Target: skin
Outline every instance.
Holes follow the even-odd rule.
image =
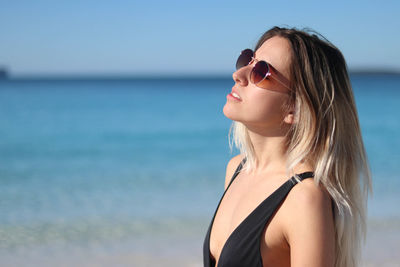
[[[246,125],[255,151],[256,161],[256,168],[250,173],[241,172],[230,186],[222,201],[215,217],[210,239],[210,250],[217,263],[222,249],[227,239],[235,228],[265,199],[287,180],[285,169],[286,159],[284,145],[285,135],[290,124],[294,123],[294,115],[293,110],[285,111],[281,108],[289,96],[285,93],[288,89],[271,79],[262,84],[265,89],[257,87],[249,81],[249,76],[254,63],[236,71],[233,76],[235,83],[233,90],[240,95],[241,101],[228,99],[223,110],[225,116],[233,120],[241,122]],[[306,179],[293,187],[286,198],[266,225],[263,232],[260,247],[264,267],[274,266],[278,267],[327,267],[334,266],[335,245],[334,224],[330,196],[324,188],[315,184],[313,179]],[[256,52],[255,59],[268,61],[276,70],[289,79],[290,55],[290,45],[286,39],[279,37],[273,37],[265,42]],[[225,190],[228,185],[234,172],[242,159],[240,154],[230,160],[226,169]],[[308,171],[313,171],[309,164],[301,162],[294,169],[296,173]]]

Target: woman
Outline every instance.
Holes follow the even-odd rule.
[[[262,35],[255,48],[255,53],[249,49],[244,50],[239,57],[233,77],[235,83],[223,109],[225,116],[234,121],[232,127],[233,140],[241,154],[231,159],[226,168],[225,192],[222,196],[209,227],[204,243],[204,266],[230,267],[234,266],[319,267],[356,267],[360,259],[361,242],[366,230],[366,202],[371,186],[370,173],[362,138],[355,104],[345,61],[340,51],[325,39],[303,31],[274,27]]]

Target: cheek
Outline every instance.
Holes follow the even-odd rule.
[[[284,103],[284,98],[279,94],[268,92],[268,95],[264,95],[262,94],[258,95],[254,95],[248,103],[249,108],[248,109],[249,120],[252,119],[256,121],[264,122],[281,121],[283,116],[282,107]]]
[[[224,115],[230,119],[237,121],[267,125],[279,125],[283,119],[283,115],[282,106],[284,104],[285,98],[280,95],[268,92],[270,93],[247,95],[244,101],[240,103],[233,103],[228,101],[225,105],[223,109]]]

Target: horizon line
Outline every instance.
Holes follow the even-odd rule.
[[[150,80],[154,80],[161,79],[159,80],[196,79],[226,79],[231,77],[232,73],[215,73],[211,74],[203,73],[181,73],[159,74],[154,74],[116,73],[64,73],[32,74],[12,75],[8,72],[0,68],[0,80],[16,81],[21,80],[96,80]],[[400,70],[390,69],[349,69],[349,75],[381,75],[400,76]]]

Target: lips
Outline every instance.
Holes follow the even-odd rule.
[[[241,100],[240,96],[236,93],[234,92],[230,93],[233,94],[231,95],[240,100]]]
[[[232,92],[229,94],[232,96],[236,99],[240,101],[242,100],[239,94],[233,89],[232,88]]]

